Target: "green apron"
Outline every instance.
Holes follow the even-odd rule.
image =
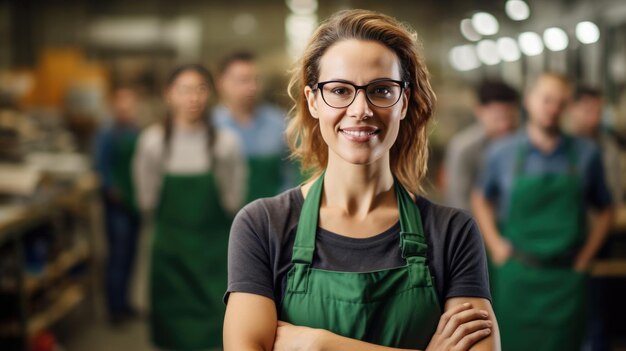
[[[312,268],[319,209],[323,186],[323,174],[311,188],[302,208],[292,254],[293,266],[288,274],[286,292],[280,308],[280,320],[298,325],[324,329],[343,336],[389,347],[425,349],[436,329],[441,313],[439,301],[427,263],[427,247],[419,210],[403,187],[396,181],[395,188],[400,215],[401,231],[400,237],[402,257],[407,261],[405,266],[390,269],[360,273],[329,271]],[[374,259],[369,256],[362,259]]]
[[[111,172],[113,188],[119,191],[122,203],[125,207],[133,212],[138,212],[138,209],[135,198],[135,192],[132,177],[132,161],[134,154],[138,137],[135,133],[124,133],[115,137],[114,142],[112,156],[112,165]]]
[[[222,346],[222,327],[225,308],[222,302],[223,293],[226,289],[227,279],[226,272],[228,234],[231,221],[221,206],[217,188],[212,174],[208,172],[200,175],[176,175],[168,174],[164,178],[160,201],[155,218],[155,233],[152,248],[150,281],[151,309],[150,327],[153,341],[160,348],[180,350],[196,350]]]
[[[527,149],[521,145],[518,149],[515,174],[508,217],[501,227],[502,233],[512,244],[514,252],[510,260],[497,269],[494,296],[494,305],[499,324],[503,350],[511,351],[520,350],[548,351],[565,350],[580,350],[585,326],[585,275],[573,270],[575,255],[584,241],[586,231],[581,182],[576,170],[576,159],[571,139],[564,139],[569,152],[570,172],[565,174],[524,175],[523,170]]]
[[[276,196],[280,191],[282,183],[281,184],[282,176],[281,172],[282,160],[281,155],[272,155],[260,156],[250,156],[248,159],[248,177],[246,203],[248,203],[260,198]]]

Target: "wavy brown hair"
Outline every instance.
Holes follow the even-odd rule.
[[[430,84],[428,71],[421,53],[421,45],[414,30],[393,18],[379,13],[365,10],[347,10],[339,12],[320,25],[311,38],[302,57],[293,71],[288,90],[294,105],[291,110],[286,133],[286,138],[292,153],[291,157],[300,161],[303,170],[314,177],[318,176],[327,167],[328,157],[328,148],[320,132],[318,120],[311,116],[304,93],[305,86],[312,86],[318,82],[320,67],[320,60],[330,46],[338,42],[353,39],[379,42],[394,52],[400,60],[402,80],[410,82],[407,115],[402,121],[397,139],[390,151],[390,164],[392,173],[409,191],[416,193],[420,191],[420,184],[427,171],[428,147],[427,125],[432,116],[436,98]]]

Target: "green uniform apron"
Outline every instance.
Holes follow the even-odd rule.
[[[400,237],[402,257],[406,259],[406,265],[397,268],[361,273],[328,271],[312,268],[320,202],[323,185],[323,174],[311,188],[302,208],[293,249],[292,260],[293,266],[288,274],[286,291],[280,310],[280,319],[297,325],[324,329],[343,336],[389,347],[425,349],[436,329],[441,313],[438,298],[426,260],[427,246],[423,231],[419,210],[403,187],[396,181],[395,188],[400,215],[401,231]],[[374,259],[369,256],[362,259]]]
[[[152,249],[150,282],[151,306],[151,332],[154,343],[160,348],[180,350],[196,350],[222,346],[222,326],[225,309],[222,300],[227,281],[226,273],[227,247],[230,220],[222,208],[215,182],[211,173],[196,175],[165,175],[160,201],[155,219],[155,233]]]
[[[138,137],[137,134],[125,133],[115,137],[112,156],[112,167],[111,171],[113,188],[119,191],[122,203],[125,207],[133,212],[138,212],[135,197],[135,192],[132,177],[132,161],[134,154]]]
[[[509,214],[502,226],[502,233],[511,243],[514,249],[513,257],[498,269],[494,294],[494,305],[500,328],[503,350],[512,351],[519,350],[532,351],[580,350],[585,324],[585,275],[573,270],[575,254],[583,243],[586,230],[581,181],[576,171],[576,159],[571,139],[564,139],[569,152],[570,172],[565,174],[550,174],[524,175],[522,170],[528,150],[521,146],[518,150],[515,180],[513,184]]]
[[[271,197],[277,195],[280,191],[282,177],[281,170],[282,160],[281,155],[274,155],[260,156],[250,156],[248,159],[248,178],[246,204],[254,200],[265,197]]]

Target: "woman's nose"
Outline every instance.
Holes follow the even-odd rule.
[[[373,112],[370,108],[369,103],[367,99],[365,91],[361,90],[357,90],[355,98],[351,105],[349,105],[348,110],[348,115],[355,118],[362,119],[366,119],[372,116]]]

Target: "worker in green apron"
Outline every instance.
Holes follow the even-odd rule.
[[[118,324],[132,317],[136,314],[134,309],[129,301],[130,283],[135,260],[140,229],[140,218],[135,201],[131,170],[132,160],[139,131],[135,124],[137,103],[137,93],[130,86],[118,86],[112,92],[112,121],[97,134],[95,146],[95,167],[100,178],[105,216],[107,247],[107,259],[105,281],[107,306],[110,323]]]
[[[149,283],[150,305],[150,332],[152,340],[158,348],[169,350],[207,350],[221,347],[224,307],[221,298],[226,285],[226,268],[228,233],[233,213],[242,202],[245,174],[240,171],[245,165],[236,136],[214,128],[205,118],[208,99],[212,88],[211,76],[204,67],[196,65],[184,65],[175,70],[169,78],[165,95],[170,109],[170,114],[163,124],[153,126],[144,131],[140,140],[135,167],[139,190],[138,194],[142,209],[153,212],[154,234],[152,239]],[[238,193],[238,198],[232,200],[232,195]]]
[[[511,193],[511,204],[508,218],[501,230],[503,236],[509,240],[514,248],[511,259],[497,269],[495,308],[500,318],[501,333],[503,345],[513,345],[511,349],[577,350],[584,335],[585,317],[585,273],[573,271],[574,251],[583,245],[587,228],[585,224],[585,212],[581,202],[581,181],[576,172],[576,157],[571,145],[567,145],[571,172],[559,174],[524,175],[522,171],[527,151],[522,145],[518,150],[516,174]],[[542,335],[542,346],[535,345],[537,341],[528,335]],[[559,334],[547,335],[546,330],[564,330]],[[529,292],[535,293],[533,299],[526,299]]]
[[[529,121],[525,131],[494,145],[490,151],[479,192],[475,193],[475,212],[497,270],[494,283],[494,307],[500,325],[503,350],[580,350],[585,331],[585,308],[586,269],[604,239],[611,217],[611,198],[605,183],[600,154],[594,144],[562,134],[558,122],[569,98],[570,88],[566,78],[552,73],[540,75],[530,91],[526,101],[529,114]],[[600,210],[595,226],[587,225],[587,210],[590,205]],[[499,212],[495,213],[492,206],[500,203]]]
[[[322,24],[313,36],[293,77],[296,105],[287,133],[293,152],[314,175],[303,185],[249,204],[240,211],[233,223],[229,240],[229,283],[225,298],[227,308],[224,325],[224,350],[407,350],[499,350],[499,334],[490,302],[486,257],[480,235],[470,216],[458,210],[437,205],[416,194],[426,166],[427,122],[431,118],[434,99],[425,66],[416,52],[416,35],[393,18],[370,11],[352,10],[341,12]]]
[[[212,117],[216,126],[231,130],[239,135],[248,163],[248,175],[246,203],[260,198],[273,196],[293,185],[297,184],[299,180],[296,164],[288,160],[288,151],[284,142],[285,112],[278,108],[268,103],[257,101],[260,88],[259,81],[259,75],[255,56],[248,52],[235,52],[226,56],[220,64],[218,85],[220,98],[220,104],[214,108]]]

